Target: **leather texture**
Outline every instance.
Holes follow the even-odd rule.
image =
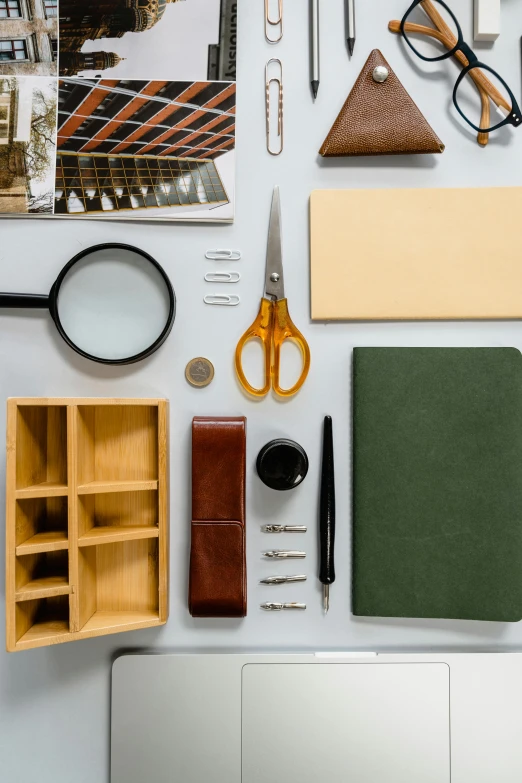
[[[193,617],[245,617],[247,610],[245,524],[245,472],[246,450],[246,421],[244,417],[228,418],[194,417],[192,427],[192,511],[189,592],[189,611]]]
[[[353,610],[356,615],[387,617],[435,618],[512,622],[521,620],[522,611],[522,355],[513,348],[355,348],[353,364]]]
[[[436,153],[443,153],[444,146],[401,83],[379,50],[374,50],[370,55],[355,84],[320,150],[320,154],[325,157]],[[375,82],[372,75],[376,66],[385,66],[389,72],[387,80],[382,83]]]

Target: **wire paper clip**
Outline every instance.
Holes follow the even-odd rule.
[[[223,272],[209,273],[205,274],[204,279],[206,282],[227,283],[235,283],[239,281],[241,277],[239,272],[231,271],[233,272]]]
[[[209,305],[235,306],[240,303],[240,297],[236,295],[208,295],[204,297],[204,302]]]
[[[280,155],[283,150],[284,143],[283,136],[283,72],[281,60],[277,58],[272,58],[266,63],[265,70],[265,98],[266,120],[266,139],[267,149],[270,154],[274,156]],[[280,140],[279,149],[271,149],[270,132],[270,90],[272,82],[277,85],[277,138]],[[275,76],[269,77],[269,71],[271,63],[275,63],[279,71],[279,76]]]
[[[212,249],[205,252],[205,258],[209,260],[240,260],[242,257],[241,251],[237,250],[223,249]]]
[[[283,38],[283,0],[278,0],[278,14],[277,18],[270,18],[270,0],[265,0],[265,36],[267,41],[272,44],[278,43]],[[270,37],[270,32],[272,31],[277,34],[276,28],[279,28],[279,36],[275,38]]]

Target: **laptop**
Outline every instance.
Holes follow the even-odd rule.
[[[111,783],[321,783],[520,783],[522,776],[522,654],[418,654],[320,653],[287,655],[221,654],[127,654],[113,662],[112,680]]]

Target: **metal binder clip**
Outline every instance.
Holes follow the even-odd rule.
[[[260,580],[260,584],[271,585],[277,585],[285,583],[305,581],[307,579],[306,575],[296,575],[292,576],[273,576]]]
[[[287,603],[271,602],[267,602],[260,605],[261,609],[269,611],[279,611],[289,609],[293,609],[306,610],[306,604],[302,603]]]
[[[266,139],[267,149],[270,154],[274,156],[280,155],[283,150],[284,143],[283,128],[283,72],[281,60],[277,58],[272,58],[266,63],[265,70],[265,98],[266,120]],[[277,136],[280,141],[279,149],[274,150],[271,146],[270,135],[270,88],[272,83],[277,84]],[[275,76],[269,77],[269,67],[272,63],[276,63],[279,69],[279,77]]]
[[[240,302],[240,297],[236,295],[206,295],[204,299],[205,304],[211,305],[232,306],[237,306]]]
[[[242,257],[241,251],[237,250],[225,249],[212,249],[205,252],[205,258],[209,260],[240,260]]]
[[[283,38],[283,0],[278,0],[278,18],[270,18],[270,0],[265,0],[265,36],[267,41],[272,44],[278,43]],[[279,36],[275,38],[270,37],[270,32],[277,34],[277,30],[274,28],[279,28]]]
[[[304,558],[306,557],[306,553],[302,551],[288,550],[275,550],[271,551],[263,552],[263,556],[267,558],[286,559],[293,559]]]
[[[281,525],[270,524],[262,526],[263,532],[268,533],[282,533],[286,532],[295,533],[303,533],[307,532],[307,527],[305,526]]]
[[[239,281],[241,277],[240,272],[218,272],[214,273],[208,273],[204,275],[204,280],[208,282],[225,283],[235,283]]]

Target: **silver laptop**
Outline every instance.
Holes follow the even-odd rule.
[[[113,665],[112,692],[111,783],[346,783],[520,783],[522,776],[522,654],[423,654],[413,655],[320,653],[291,655],[168,655],[154,654],[121,656]]]

